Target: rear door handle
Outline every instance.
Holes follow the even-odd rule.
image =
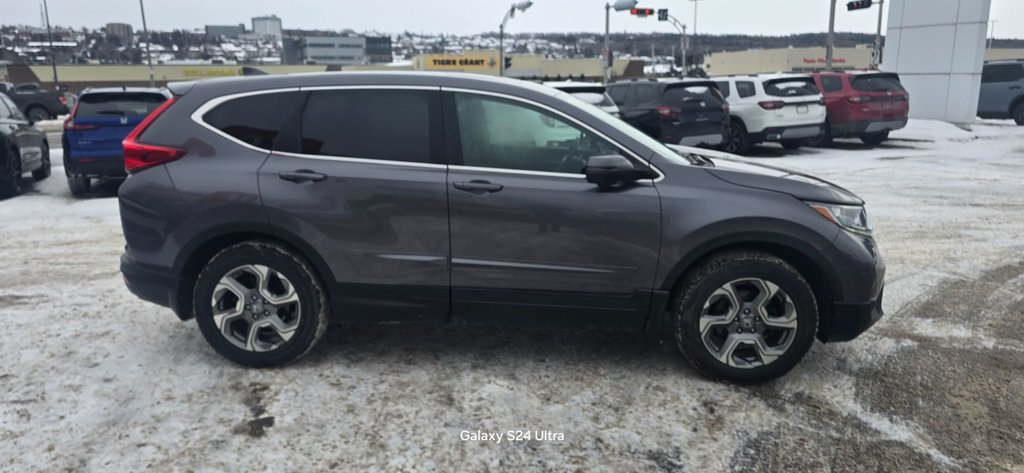
[[[483,180],[474,180],[470,181],[458,181],[453,183],[453,186],[457,189],[477,194],[481,194],[498,192],[503,189],[503,185],[493,183]]]
[[[299,170],[291,172],[282,172],[278,174],[278,177],[283,180],[297,183],[316,182],[325,180],[327,176],[325,174],[319,173],[309,170]]]

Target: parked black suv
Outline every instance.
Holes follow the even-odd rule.
[[[634,80],[611,83],[607,88],[608,93],[619,108],[623,120],[652,137],[664,143],[692,146],[718,146],[726,138],[729,119],[729,106],[714,81],[696,79]]]
[[[743,382],[760,382],[785,374],[803,357],[814,340],[841,341],[854,338],[880,318],[884,268],[861,200],[844,189],[806,175],[674,151],[585,102],[547,87],[513,80],[458,74],[404,73],[327,73],[171,83],[172,97],[126,137],[124,148],[129,176],[120,189],[120,209],[127,246],[120,265],[129,289],[141,298],[172,308],[182,320],[195,317],[205,338],[221,355],[246,366],[280,365],[297,360],[315,345],[329,320],[343,322],[491,323],[613,328],[671,335],[692,365],[711,377]]]

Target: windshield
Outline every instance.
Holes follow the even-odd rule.
[[[866,92],[904,91],[898,76],[890,74],[867,74],[854,77],[851,83],[852,88],[859,91]]]
[[[567,93],[559,91],[554,94],[554,96],[569,102],[588,112],[593,116],[623,132],[633,139],[653,150],[659,155],[668,160],[675,163],[687,165],[697,162],[692,158],[688,158],[681,155],[665,145],[611,114],[605,112],[599,108]],[[649,159],[649,157],[644,157],[644,159]]]
[[[794,97],[820,95],[820,93],[812,78],[793,78],[769,80],[764,83],[765,93],[771,96],[780,97]]]
[[[139,115],[147,115],[166,100],[165,95],[154,93],[94,93],[81,95],[75,117],[80,118],[103,116],[123,116],[127,117]]]

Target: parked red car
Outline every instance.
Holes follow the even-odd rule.
[[[824,97],[827,109],[827,119],[823,134],[807,141],[811,146],[829,144],[833,138],[850,137],[859,137],[866,145],[877,145],[886,140],[890,131],[905,127],[908,119],[909,105],[909,93],[902,87],[898,74],[873,71],[863,72],[821,72],[811,74]]]

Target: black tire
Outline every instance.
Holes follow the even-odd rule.
[[[802,140],[781,140],[780,143],[784,149],[792,151],[798,150],[803,144]]]
[[[1020,126],[1024,126],[1024,101],[1020,102],[1014,109],[1013,114],[1013,118],[1016,124]]]
[[[11,197],[19,195],[22,191],[21,174],[22,176],[22,164],[19,152],[13,148],[7,151],[7,162],[4,168],[3,175],[0,175],[0,196],[7,197]]]
[[[865,144],[871,146],[876,146],[887,140],[889,136],[889,131],[884,131],[882,132],[872,133],[868,133],[861,135],[860,140]]]
[[[41,181],[51,176],[52,170],[49,146],[44,143],[42,148],[43,160],[42,166],[38,169],[32,171],[32,175],[35,181]]]
[[[201,332],[209,344],[222,356],[235,363],[250,367],[264,367],[285,365],[297,361],[309,352],[321,338],[328,324],[327,315],[330,309],[322,283],[310,264],[302,257],[271,242],[251,241],[233,245],[216,254],[199,274],[193,293],[193,311]],[[233,269],[244,265],[264,265],[283,276],[290,282],[298,296],[300,315],[292,337],[271,350],[262,352],[250,351],[235,345],[218,329],[214,320],[211,301],[218,282]]]
[[[41,106],[33,106],[26,111],[26,115],[28,119],[34,123],[49,119],[51,116],[50,112],[45,108]]]
[[[818,316],[817,304],[813,291],[801,275],[786,262],[770,254],[752,251],[732,251],[712,255],[686,274],[675,295],[672,312],[674,335],[679,348],[690,365],[709,378],[743,384],[750,384],[766,382],[784,375],[797,365],[813,344],[817,330]],[[731,366],[721,361],[705,346],[699,326],[705,302],[709,301],[715,291],[728,283],[745,278],[757,278],[773,283],[788,295],[796,312],[797,325],[788,347],[778,358],[760,366],[744,368]]]
[[[823,127],[822,133],[814,137],[804,140],[805,145],[813,147],[822,147],[831,145],[833,141],[833,136],[828,122],[826,122]]]
[[[71,174],[70,167],[66,156],[64,162],[64,169],[68,185],[72,195],[77,198],[85,197],[91,191],[91,178],[84,176],[80,176]]]
[[[732,120],[729,125],[725,142],[721,146],[722,151],[734,154],[745,154],[750,151],[751,144],[748,132],[743,124],[740,121]]]

